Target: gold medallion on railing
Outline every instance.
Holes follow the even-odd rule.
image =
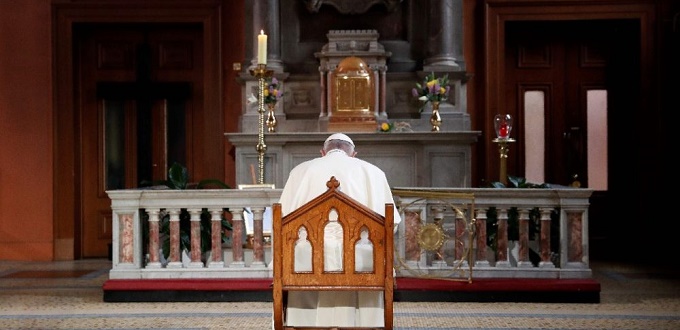
[[[445,239],[445,235],[443,230],[440,225],[432,223],[421,226],[418,235],[418,242],[420,247],[428,251],[437,251],[443,244]]]

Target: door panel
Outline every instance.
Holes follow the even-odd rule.
[[[523,155],[532,150],[526,150],[523,141],[524,132],[533,128],[524,126],[524,91],[539,90],[545,92],[545,167],[544,172],[545,182],[563,185],[569,185],[577,177],[583,187],[587,187],[586,130],[586,93],[588,89],[602,89],[605,85],[605,71],[606,59],[598,46],[602,41],[596,33],[578,33],[578,29],[586,30],[580,23],[556,22],[512,22],[508,28],[507,67],[506,76],[509,82],[505,95],[512,115],[519,119],[515,122],[518,141],[517,152],[508,172],[524,177],[525,164]]]
[[[621,142],[630,124],[626,122],[626,116],[630,116],[639,94],[636,88],[636,74],[639,70],[639,28],[634,21],[620,20],[601,20],[595,21],[510,22],[506,27],[505,90],[504,96],[507,103],[507,111],[518,119],[515,123],[517,144],[509,159],[508,173],[525,177],[523,132],[532,128],[523,126],[523,90],[540,90],[545,92],[545,183],[571,185],[576,174],[581,187],[590,188],[588,173],[588,136],[605,136],[606,160],[606,187],[595,189],[591,198],[589,210],[591,246],[604,246],[606,240],[616,235],[607,221],[617,209],[609,207],[615,203],[629,204],[626,187],[629,180],[626,167],[611,165],[629,163],[629,153]],[[588,132],[587,94],[589,90],[603,90],[606,97],[606,131]],[[623,104],[615,100],[630,100]]]
[[[83,26],[76,31],[79,37],[80,103],[81,217],[76,229],[80,234],[80,254],[81,258],[106,257],[111,239],[111,209],[106,190],[139,187],[142,181],[165,180],[170,163],[177,161],[192,170],[192,132],[199,131],[193,127],[193,115],[201,106],[202,57],[201,30],[195,27],[176,27],[145,25],[130,26]]]

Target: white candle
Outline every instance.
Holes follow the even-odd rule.
[[[258,35],[258,64],[266,64],[267,62],[267,35],[265,35],[262,29],[260,35]]]

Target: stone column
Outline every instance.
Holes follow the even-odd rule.
[[[386,106],[386,72],[387,68],[384,67],[379,70],[380,75],[379,82],[380,87],[379,94],[379,117],[386,119],[387,119]]]
[[[459,71],[461,66],[456,59],[462,59],[462,0],[430,0],[430,6],[429,21],[427,45],[428,45],[427,57],[424,61],[424,71]]]

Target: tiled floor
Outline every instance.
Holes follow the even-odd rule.
[[[103,303],[101,286],[107,280],[110,260],[83,260],[83,261],[39,263],[0,261],[0,329],[271,329],[271,303],[262,302],[236,303],[219,302],[191,303]],[[602,262],[591,264],[595,277],[602,285],[601,302],[597,304],[513,303],[465,303],[395,302],[395,329],[640,329],[680,329],[680,271],[668,269]]]

